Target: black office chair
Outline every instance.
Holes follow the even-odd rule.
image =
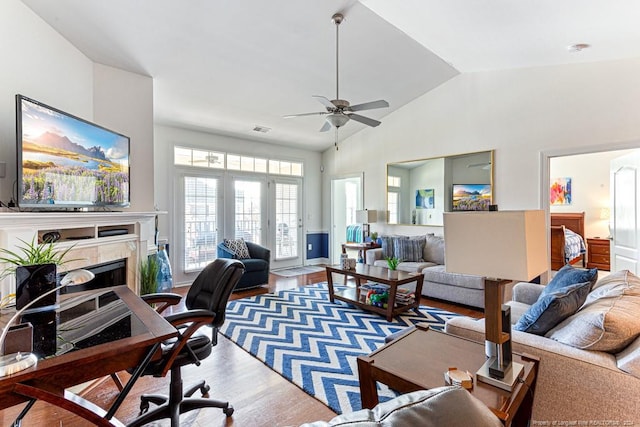
[[[162,358],[150,363],[142,374],[163,377],[171,370],[171,378],[169,396],[159,395],[145,395],[141,396],[140,412],[141,416],[128,425],[132,427],[139,426],[161,419],[170,418],[172,427],[179,427],[179,415],[192,410],[207,407],[221,408],[227,416],[232,416],[234,408],[227,402],[204,398],[191,398],[192,394],[199,389],[204,397],[206,396],[210,388],[204,380],[184,391],[182,383],[181,367],[188,364],[200,365],[200,361],[211,355],[213,345],[217,344],[217,330],[224,323],[226,306],[231,293],[244,273],[244,266],[239,260],[225,259],[216,259],[200,273],[189,289],[185,302],[188,311],[167,316],[166,319],[180,331],[179,337],[162,344]],[[151,304],[164,303],[159,312],[176,302],[176,295],[151,294],[141,297]],[[213,327],[212,340],[203,334],[195,332],[204,325]],[[159,406],[148,412],[150,402]]]

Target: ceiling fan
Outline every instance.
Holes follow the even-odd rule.
[[[327,111],[288,115],[283,117],[287,118],[316,115],[326,115],[326,121],[319,131],[326,132],[333,126],[337,129],[343,126],[351,119],[369,126],[374,127],[378,126],[382,122],[354,113],[360,111],[381,108],[385,108],[389,106],[388,102],[384,100],[379,100],[353,105],[339,97],[339,48],[339,25],[344,21],[344,15],[337,13],[332,16],[332,21],[336,26],[336,97],[333,101],[323,96],[316,95],[312,96],[325,106]]]

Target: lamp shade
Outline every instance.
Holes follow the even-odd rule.
[[[360,210],[356,211],[356,222],[360,224],[376,223],[377,219],[377,211],[375,210],[368,210],[364,209],[366,210]]]
[[[464,212],[444,213],[445,253],[446,271],[450,272],[513,280],[531,280],[548,269],[546,220],[544,210],[527,210],[525,211]]]

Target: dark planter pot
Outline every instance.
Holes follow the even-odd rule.
[[[40,296],[56,288],[57,284],[57,279],[56,277],[57,269],[55,264],[40,264],[42,265],[22,266],[16,267],[16,308],[19,310],[23,308]],[[40,309],[44,307],[54,306],[57,303],[58,291],[52,293],[34,304],[28,309]]]

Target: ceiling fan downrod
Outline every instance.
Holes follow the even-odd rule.
[[[337,13],[332,16],[332,21],[336,27],[336,98],[334,99],[338,100],[340,99],[339,94],[339,25],[344,21],[344,17],[341,13]]]

